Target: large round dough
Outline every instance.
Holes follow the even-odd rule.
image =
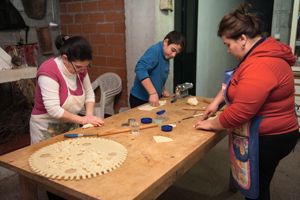
[[[76,180],[94,177],[98,175],[104,174],[113,170],[120,166],[125,160],[128,152],[124,146],[114,141],[102,138],[86,138],[69,139],[64,141],[58,142],[40,149],[31,155],[29,159],[29,164],[32,170],[37,173],[48,178],[69,180],[76,179]]]

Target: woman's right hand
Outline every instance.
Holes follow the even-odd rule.
[[[149,101],[150,105],[156,107],[160,105],[159,102],[159,98],[157,93],[153,94],[150,94],[149,97]]]
[[[102,126],[104,123],[104,122],[101,118],[94,116],[83,116],[84,120],[83,118],[83,122],[82,125],[88,124],[92,124],[93,126],[98,127]]]
[[[217,104],[213,102],[209,104],[205,110],[202,117],[203,120],[207,119],[212,116],[215,115],[216,111],[217,113],[218,108],[218,104]]]

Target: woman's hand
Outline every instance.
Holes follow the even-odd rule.
[[[223,90],[221,89],[212,102],[208,105],[206,109],[203,113],[203,116],[198,120],[194,126],[196,129],[209,130],[209,131],[213,130],[215,131],[224,130],[224,128],[220,122],[219,119],[219,115],[216,115],[219,106],[224,100],[223,94]],[[217,116],[213,117],[215,115]]]
[[[150,105],[156,107],[160,105],[159,102],[159,98],[157,93],[153,93],[155,94],[150,94],[149,97],[149,101]]]
[[[194,126],[196,128],[194,129],[209,130],[207,131],[213,130],[212,123],[211,125],[211,120],[203,119],[203,117],[199,119]]]
[[[218,109],[218,104],[217,104],[213,102],[209,104],[203,113],[202,119],[204,120],[210,118],[208,117],[214,116]]]
[[[219,120],[219,115],[216,115],[216,116],[208,118],[209,119],[204,119],[203,117],[198,120],[195,124],[194,126],[196,130],[197,129],[212,131],[220,131],[225,129],[222,125]]]
[[[199,118],[199,119],[194,126],[196,129],[209,130],[214,130],[215,128],[212,121],[216,119],[207,119],[215,115],[218,109],[218,105],[215,103],[213,102],[209,104],[206,109],[203,113],[203,116]]]
[[[104,122],[101,118],[94,116],[83,116],[83,121],[82,125],[88,124],[92,124],[93,126],[98,127],[102,126],[104,123]]]

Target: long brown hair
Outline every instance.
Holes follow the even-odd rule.
[[[251,4],[243,3],[245,4],[241,4],[239,8],[232,12],[225,15],[222,19],[219,24],[218,35],[220,37],[225,36],[228,38],[235,39],[239,38],[242,34],[244,34],[250,38],[253,38],[262,33],[262,23],[256,13],[250,11],[251,7],[252,8]]]

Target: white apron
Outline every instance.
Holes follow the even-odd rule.
[[[68,131],[73,129],[78,128],[79,125],[74,123],[66,122],[53,118],[47,113],[39,115],[31,115],[30,122],[30,128],[31,144],[34,144],[54,136]],[[83,94],[79,96],[75,96],[70,93],[70,89],[67,82],[68,92],[68,96],[63,105],[62,106],[63,109],[69,112],[74,114],[78,114],[82,109],[84,105],[85,101],[85,91],[82,83],[79,77],[77,75],[79,82],[80,80],[80,85],[82,88]]]

